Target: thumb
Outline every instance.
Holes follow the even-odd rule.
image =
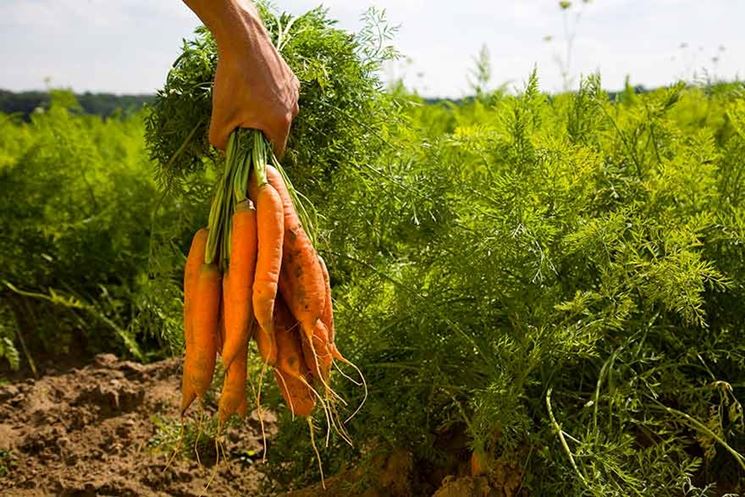
[[[224,121],[218,119],[219,116],[213,111],[212,117],[210,123],[208,136],[210,144],[211,144],[218,149],[224,151],[226,147],[231,130],[228,129]]]
[[[223,67],[219,62],[215,76],[212,98],[212,111],[210,121],[208,137],[210,144],[219,149],[224,151],[227,146],[228,139],[230,134],[236,126],[233,115],[234,109],[229,100],[230,90],[225,79],[223,72]]]
[[[297,103],[292,112],[286,115],[276,123],[274,125],[269,131],[267,136],[272,144],[275,155],[279,158],[284,154],[288,140],[291,127],[294,116],[297,114]]]

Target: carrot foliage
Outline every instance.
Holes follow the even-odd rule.
[[[262,6],[261,14],[270,36],[301,82],[300,107],[302,111],[295,119],[283,163],[300,182],[299,189],[306,192],[306,182],[317,186],[322,184],[327,174],[342,165],[368,157],[371,147],[379,146],[379,140],[372,138],[381,128],[380,123],[393,118],[390,99],[382,92],[377,72],[382,62],[394,56],[395,52],[385,44],[390,33],[381,31],[383,36],[373,36],[373,26],[382,26],[381,13],[368,14],[368,29],[358,36],[336,28],[324,9],[318,8],[297,17],[279,13]],[[216,46],[209,32],[203,28],[198,28],[194,39],[184,42],[182,52],[173,64],[163,88],[159,90],[146,120],[146,137],[150,154],[157,166],[157,177],[166,188],[176,186],[183,178],[212,164],[223,165],[220,157],[207,141],[211,104],[212,81],[217,62]]]
[[[495,479],[516,478],[526,495],[715,495],[741,491],[745,473],[745,421],[741,403],[745,395],[745,176],[741,175],[745,116],[742,84],[697,88],[681,84],[640,94],[630,88],[612,97],[603,91],[598,77],[586,78],[578,92],[551,96],[540,91],[535,73],[518,93],[493,92],[461,103],[426,105],[415,97],[407,113],[410,126],[398,128],[393,149],[361,168],[345,168],[334,173],[334,191],[318,209],[329,213],[330,249],[325,255],[332,275],[337,325],[340,345],[363,370],[371,387],[366,405],[349,425],[350,437],[371,452],[371,447],[409,449],[416,468],[439,467],[455,472],[465,458],[452,448],[464,436],[468,449],[483,455]],[[353,451],[339,442],[323,455],[343,468]],[[340,395],[359,400],[360,392],[351,384]],[[420,495],[436,490],[421,481]]]

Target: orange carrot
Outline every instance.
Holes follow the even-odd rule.
[[[267,164],[266,171],[267,181],[278,193],[282,201],[285,230],[293,230],[301,226],[301,222],[296,210],[290,194],[280,172],[273,166]]]
[[[481,475],[485,474],[488,470],[488,459],[487,454],[483,451],[479,450],[475,450],[472,454],[470,458],[470,464],[471,476],[475,477]]]
[[[220,423],[224,423],[232,414],[237,414],[242,417],[246,414],[247,399],[246,392],[248,342],[246,341],[239,346],[240,348],[234,355],[233,360],[228,367],[218,405],[218,411]]]
[[[275,380],[280,388],[281,395],[294,415],[305,417],[310,416],[315,406],[315,398],[307,383],[299,379],[294,377],[280,369],[274,369]]]
[[[256,221],[256,212],[250,200],[237,204],[231,220],[231,246],[229,264],[228,268],[223,278],[223,312],[225,324],[225,339],[222,351],[223,364],[229,371],[232,362],[248,342],[249,326],[252,315],[252,291],[256,261],[257,244]]]
[[[335,332],[333,312],[333,307],[330,284],[330,279],[327,267],[322,257],[318,256],[318,259],[322,270],[325,286],[325,299],[324,310],[321,318],[328,330],[328,339],[330,344],[334,344],[335,338]]]
[[[303,350],[306,363],[314,376],[328,377],[333,357],[329,348],[329,333],[327,327],[322,320],[326,297],[326,287],[320,262],[310,239],[303,228],[283,179],[278,170],[270,165],[266,169],[268,182],[277,190],[282,200],[284,211],[284,224],[285,232],[282,256],[282,270],[280,274],[280,292],[295,318],[300,322],[303,339]]]
[[[193,306],[193,297],[198,279],[199,269],[203,263],[208,231],[206,228],[202,228],[194,234],[184,269],[184,326],[185,342],[188,350],[192,337],[192,327],[191,310]]]
[[[256,205],[258,250],[252,298],[254,314],[259,325],[256,338],[260,353],[265,362],[271,365],[276,361],[276,345],[273,329],[273,319],[274,303],[277,295],[278,283],[282,261],[282,256],[284,232],[284,221],[282,201],[276,190],[268,183],[258,184],[257,174],[253,174],[249,186],[249,195]]]
[[[307,370],[303,361],[299,334],[299,325],[286,306],[281,296],[277,298],[275,306],[275,333],[277,344],[277,361],[276,368],[281,369],[286,373],[296,378],[303,378]]]
[[[322,319],[325,302],[325,286],[320,266],[314,248],[301,227],[296,233],[288,232],[286,238],[294,238],[291,242],[285,246],[285,254],[282,271],[280,275],[280,291],[292,313],[300,324],[304,359],[314,377],[327,378],[331,367],[332,357],[329,347],[328,331]]]
[[[219,311],[218,322],[218,332],[216,338],[217,339],[216,346],[217,354],[222,356],[224,344],[226,339],[226,334],[225,323],[223,310],[222,306]]]
[[[253,337],[256,343],[259,354],[264,363],[270,365],[276,364],[277,352],[276,340],[273,329],[271,332],[257,325],[253,333]]]
[[[190,310],[192,322],[192,337],[193,353],[187,354],[184,366],[184,391],[190,395],[183,397],[186,402],[182,403],[182,414],[195,396],[202,397],[209,387],[213,376],[215,366],[218,340],[221,291],[221,276],[216,264],[202,264],[199,270],[192,308]]]
[[[198,282],[199,271],[204,259],[204,255],[208,232],[206,228],[202,228],[196,232],[193,238],[187,258],[184,271],[184,332],[186,355],[185,365],[194,362],[189,358],[194,354],[193,335],[193,321],[194,298]],[[182,383],[182,412],[193,402],[197,395],[191,383],[186,381],[187,376],[185,368]]]
[[[274,373],[282,395],[294,415],[303,416],[309,416],[315,405],[315,397],[308,382],[309,372],[302,358],[300,338],[296,331],[298,324],[284,304],[281,297],[276,300],[275,319],[275,329],[277,345],[277,363]]]
[[[335,344],[335,329],[333,311],[333,307],[330,284],[330,279],[326,264],[322,257],[318,256],[323,273],[326,290],[325,302],[323,314],[321,319],[326,326],[328,331],[329,351],[334,359],[347,363],[350,362],[342,356]]]

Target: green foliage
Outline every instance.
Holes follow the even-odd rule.
[[[13,453],[9,451],[4,449],[0,449],[0,477],[5,477],[9,475],[15,468],[17,463],[16,459]]]
[[[187,421],[155,415],[151,419],[155,427],[155,433],[148,441],[148,448],[156,452],[160,452],[172,458],[175,453],[186,458],[196,460],[203,464],[214,464],[219,456],[219,451],[224,450],[220,448],[219,441],[221,435],[215,418],[203,416],[195,420],[190,419]]]
[[[474,61],[474,67],[471,71],[469,82],[473,92],[478,97],[482,97],[487,90],[487,87],[490,82],[492,75],[490,55],[487,45],[483,45]]]
[[[331,178],[333,193],[315,206],[328,217],[320,224],[329,243],[321,249],[332,271],[339,348],[363,369],[371,388],[367,404],[348,427],[359,447],[404,447],[414,452],[419,467],[446,465],[448,455],[437,449],[448,434],[466,432],[472,448],[524,467],[523,489],[535,495],[713,495],[740,491],[745,468],[745,429],[740,403],[745,383],[745,296],[741,159],[743,106],[741,85],[706,89],[677,86],[609,101],[596,76],[586,80],[577,94],[542,95],[534,74],[520,96],[497,94],[487,105],[480,98],[460,107],[412,106],[408,128],[397,129],[393,149],[368,164],[338,170]],[[323,454],[330,469],[341,467],[356,452],[338,442]],[[341,379],[343,396],[360,402],[361,389]],[[292,451],[299,451],[296,434]]]
[[[177,351],[181,309],[180,268],[192,228],[205,208],[198,198],[207,199],[196,180],[192,181],[193,201],[182,205],[160,195],[152,178],[152,167],[145,154],[141,116],[113,118],[104,121],[98,117],[77,115],[75,98],[67,92],[54,92],[50,109],[34,113],[30,123],[22,123],[10,116],[0,116],[0,216],[3,235],[0,239],[0,315],[4,357],[15,362],[14,348],[5,343],[5,338],[15,340],[15,330],[27,346],[30,356],[53,357],[72,353],[75,357],[104,350],[116,350],[142,358],[152,353],[156,357],[171,346]]]
[[[302,84],[299,105],[303,109],[294,121],[283,165],[294,172],[294,178],[300,178],[299,190],[324,194],[327,175],[341,165],[367,159],[378,142],[373,138],[380,130],[381,124],[392,117],[390,99],[379,90],[381,86],[376,73],[382,61],[396,55],[385,43],[391,34],[380,11],[371,10],[366,17],[367,26],[357,37],[335,27],[325,9],[317,8],[297,17],[276,13],[262,5],[261,13],[270,36]],[[159,166],[158,175],[163,185],[171,187],[192,173],[203,170],[210,163],[219,162],[220,156],[206,141],[211,111],[212,81],[217,63],[216,45],[207,29],[199,27],[194,40],[185,41],[181,53],[169,73],[164,88],[159,90],[146,120],[146,134],[151,157]]]
[[[0,359],[5,361],[12,371],[18,370],[20,366],[20,354],[14,342],[16,335],[16,325],[10,314],[10,309],[6,306],[0,306]]]
[[[123,95],[85,92],[75,95],[80,107],[87,113],[107,117],[135,113],[141,110],[144,105],[152,101],[153,97],[149,95]],[[48,109],[56,91],[32,91],[14,92],[0,89],[0,113],[13,114],[18,113],[26,119],[37,109]]]

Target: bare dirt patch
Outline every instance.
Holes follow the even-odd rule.
[[[244,455],[258,453],[261,448],[261,435],[254,418],[226,430],[224,448],[229,460],[216,465],[202,464],[185,457],[170,458],[168,453],[154,447],[153,439],[158,434],[158,420],[178,418],[180,360],[174,359],[147,365],[118,360],[114,355],[102,354],[91,365],[63,373],[6,385],[0,387],[0,495],[37,497],[48,496],[177,496],[181,497],[200,496],[257,495],[263,480],[259,462]]]

